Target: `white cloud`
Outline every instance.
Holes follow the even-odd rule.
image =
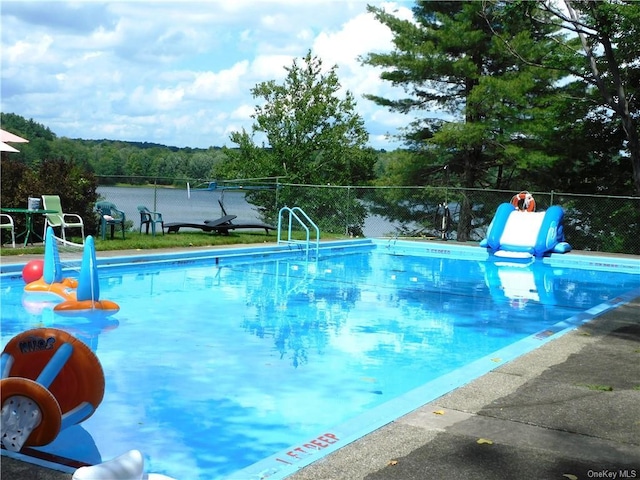
[[[371,51],[388,49],[391,44],[392,36],[391,31],[385,26],[376,21],[371,14],[360,14],[343,25],[339,31],[331,32],[321,32],[317,37],[314,43],[314,51],[321,57],[330,62],[355,68],[359,57]]]
[[[256,83],[262,81],[274,79],[275,80],[283,79],[286,75],[285,67],[291,65],[295,57],[291,55],[259,55],[253,60],[251,67],[251,77],[257,79]]]
[[[244,104],[233,110],[229,116],[229,118],[236,120],[250,120],[254,112],[254,107],[251,105]]]
[[[269,80],[281,81],[286,74],[284,68],[311,50],[328,67],[337,64],[341,84],[355,94],[360,110],[372,135],[371,144],[381,148],[393,148],[379,137],[381,131],[394,129],[406,121],[362,98],[363,93],[392,94],[392,88],[378,79],[380,72],[359,63],[358,57],[372,51],[388,51],[391,47],[391,34],[366,11],[366,1],[296,0],[215,0],[206,2],[154,1],[136,2],[31,2],[3,1],[2,24],[2,82],[1,109],[42,123],[58,135],[76,138],[108,138],[154,142],[180,146],[205,147],[228,144],[229,132],[250,127],[255,100],[249,90],[258,83]],[[398,15],[410,17],[410,3],[388,4]]]
[[[32,39],[28,38],[17,42],[3,49],[3,61],[8,63],[35,64],[47,61],[47,53],[50,47],[53,43],[53,38],[49,35],[44,35],[37,39]]]
[[[232,68],[221,71],[217,73],[209,71],[196,73],[195,80],[189,87],[188,91],[190,97],[203,100],[214,100],[231,97],[235,98],[239,97],[241,93],[239,87],[241,79],[247,74],[248,68],[248,63],[246,60],[235,64]]]

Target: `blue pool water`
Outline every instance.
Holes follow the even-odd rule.
[[[268,249],[211,252],[201,258],[147,256],[140,262],[117,262],[100,268],[101,298],[115,301],[122,307],[115,316],[71,317],[54,314],[50,305],[23,293],[24,283],[18,274],[1,276],[2,346],[21,331],[40,326],[61,328],[84,340],[96,353],[106,374],[105,398],[91,418],[62,432],[53,443],[36,451],[83,463],[96,464],[135,448],[143,451],[147,470],[181,479],[222,479],[281,478],[325,454],[521,354],[640,293],[640,270],[631,263],[622,266],[611,260],[573,256],[561,261],[538,261],[528,266],[489,262],[479,248],[426,248],[405,242],[371,242],[358,247],[324,248],[318,260],[305,261],[297,252],[273,252]]]

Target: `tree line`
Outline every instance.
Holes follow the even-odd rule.
[[[363,65],[378,67],[382,79],[402,93],[392,98],[366,94],[366,100],[406,115],[407,121],[399,136],[405,147],[394,151],[377,151],[367,146],[369,138],[352,92],[343,92],[336,65],[327,69],[312,51],[292,63],[283,82],[264,81],[250,91],[258,103],[250,130],[231,133],[232,148],[190,149],[143,143],[59,138],[48,128],[14,114],[2,114],[2,127],[27,137],[31,141],[8,158],[33,168],[46,159],[66,159],[108,182],[140,182],[144,176],[162,184],[184,179],[219,179],[279,177],[292,184],[327,185],[413,185],[548,191],[610,195],[640,195],[639,91],[640,85],[640,2],[618,0],[512,1],[417,1],[410,20],[400,18],[382,8],[368,6],[368,10],[393,33],[393,49],[388,52],[372,52],[359,59]],[[290,198],[282,191],[283,204],[294,203],[318,215],[327,215],[322,189],[304,199],[297,188]],[[462,200],[456,238],[469,240],[475,205],[466,196]],[[272,196],[256,190],[248,195],[251,202],[266,209]],[[382,206],[403,204],[392,190],[374,200]],[[362,199],[354,199],[349,211],[358,210]]]

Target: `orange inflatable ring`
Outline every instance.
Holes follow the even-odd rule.
[[[85,300],[81,301],[73,300],[69,300],[59,304],[54,307],[54,311],[59,312],[73,312],[77,311],[100,310],[117,312],[119,309],[119,305],[109,300]]]
[[[88,346],[65,331],[53,328],[37,328],[19,334],[10,340],[3,352],[2,356],[8,355],[10,358],[5,362],[9,370],[2,373],[2,377],[21,377],[41,383],[55,398],[63,415],[86,401],[93,407],[89,413],[75,423],[82,421],[91,416],[103,399],[105,382],[103,369],[98,359]],[[70,346],[71,353],[55,376],[47,381],[43,381],[44,371],[58,350],[66,345]]]
[[[12,401],[10,397],[21,396],[26,397],[36,403],[41,413],[41,422],[33,429],[24,445],[29,446],[40,446],[49,444],[56,438],[61,428],[61,422],[62,414],[58,403],[54,396],[43,386],[36,382],[25,378],[13,377],[0,379],[0,404],[4,407],[7,400]]]
[[[534,199],[532,195],[527,191],[523,191],[513,196],[510,203],[514,206],[520,210],[530,212],[534,212],[536,208],[536,204]]]
[[[23,288],[26,292],[34,292],[51,293],[57,295],[66,300],[75,300],[76,298],[77,280],[69,278],[65,278],[60,282],[55,282],[51,284],[46,283],[43,278],[37,280],[29,283]]]

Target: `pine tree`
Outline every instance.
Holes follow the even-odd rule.
[[[417,152],[419,160],[436,158],[442,174],[446,170],[456,184],[463,187],[522,188],[511,185],[521,171],[552,162],[554,158],[546,152],[541,138],[553,112],[545,108],[551,94],[551,86],[558,76],[556,72],[518,61],[494,32],[498,31],[535,58],[553,54],[555,47],[551,38],[541,35],[533,38],[523,24],[528,18],[499,17],[504,3],[419,1],[413,10],[413,21],[399,19],[380,8],[368,7],[378,20],[390,28],[394,37],[394,51],[387,53],[372,53],[363,58],[363,63],[383,68],[381,77],[409,94],[404,98],[392,99],[371,95],[367,98],[394,111],[414,115],[403,134],[408,146]],[[461,201],[457,238],[462,241],[470,240],[473,205],[464,196]],[[431,171],[435,165],[425,164],[423,169]],[[429,155],[419,155],[428,150]]]

